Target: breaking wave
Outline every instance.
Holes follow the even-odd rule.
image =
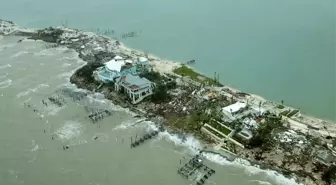
[[[7,79],[7,80],[0,82],[0,88],[3,89],[8,87],[12,84],[12,80],[11,79]]]
[[[294,179],[289,179],[275,171],[270,170],[266,170],[260,169],[257,165],[253,165],[248,161],[244,159],[237,158],[233,161],[229,161],[224,157],[218,154],[204,152],[203,155],[208,160],[223,166],[232,166],[244,169],[246,174],[251,175],[261,174],[266,175],[267,179],[274,181],[280,185],[304,185],[296,183]],[[167,131],[164,131],[159,134],[160,139],[165,138],[173,142],[175,145],[180,146],[187,147],[192,154],[196,154],[203,148],[201,142],[191,135],[186,135],[182,137],[177,134],[172,134]],[[152,122],[147,122],[149,130],[158,130],[159,128]],[[264,181],[258,181],[264,185],[266,185]]]
[[[19,98],[23,96],[25,96],[31,93],[32,92],[36,92],[41,89],[44,88],[46,88],[50,86],[47,84],[41,84],[36,87],[31,89],[29,89],[27,90],[19,93],[15,96],[18,98]]]
[[[94,106],[95,104],[98,107],[108,109],[114,111],[125,112],[130,115],[134,116],[138,115],[137,114],[131,111],[127,108],[124,108],[118,105],[113,104],[110,100],[106,99],[104,95],[101,93],[92,93],[94,94],[90,94],[86,97],[88,97],[88,102],[89,104]]]
[[[114,128],[111,130],[125,130],[129,128],[133,127],[133,128],[140,125],[146,124],[147,121],[144,121],[147,119],[132,119],[130,120],[124,121],[120,124],[118,125]]]
[[[260,185],[273,185],[271,183],[264,181],[256,180],[252,180],[249,182],[256,182]]]
[[[63,141],[69,140],[78,137],[83,131],[83,126],[80,122],[72,121],[65,121],[67,122],[54,133],[55,134],[56,134],[59,139]]]
[[[13,67],[9,64],[5,64],[5,65],[0,66],[0,69],[5,69],[6,68]]]
[[[18,52],[11,56],[10,58],[15,58],[28,53],[28,51],[21,51],[19,52]]]

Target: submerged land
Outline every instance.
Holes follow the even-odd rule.
[[[87,64],[79,69],[71,76],[70,81],[78,87],[103,94],[114,103],[131,110],[144,117],[164,126],[173,132],[180,132],[192,134],[208,144],[207,151],[219,153],[231,160],[238,158],[243,158],[263,168],[275,170],[304,184],[330,185],[336,183],[336,124],[301,114],[300,110],[286,106],[283,102],[277,103],[266,100],[261,97],[234,89],[220,83],[216,74],[211,78],[194,71],[188,64],[192,64],[193,62],[180,63],[164,60],[152,55],[126,47],[118,41],[110,38],[79,30],[62,27],[33,30],[21,28],[12,22],[0,20],[0,35],[10,35],[23,36],[29,39],[46,41],[46,48],[67,47],[75,50]],[[122,62],[124,67],[118,69],[117,76],[111,77],[112,72],[108,70],[107,80],[102,80],[101,74],[104,69],[108,68],[107,63],[113,64]],[[134,85],[141,79],[146,82]],[[140,59],[147,59],[144,65]]]

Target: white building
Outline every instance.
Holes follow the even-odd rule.
[[[245,118],[243,121],[244,125],[248,128],[254,129],[258,128],[259,125],[256,121],[256,120],[249,118]]]
[[[234,104],[232,104],[226,107],[222,108],[222,113],[226,116],[232,120],[235,120],[235,115],[236,115],[240,112],[244,110],[247,106],[247,104],[243,102],[237,102]]]
[[[116,61],[118,60],[113,59],[105,63],[105,66],[100,69],[98,73],[97,73],[100,80],[106,83],[109,82],[113,82],[115,78],[116,78],[120,77],[120,73],[123,65],[124,67],[125,63],[123,60]]]

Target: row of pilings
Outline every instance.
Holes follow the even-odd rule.
[[[54,104],[60,107],[61,107],[66,103],[65,99],[61,96],[57,94],[55,94],[49,97],[48,98],[49,101]]]
[[[157,131],[153,131],[145,134],[146,135],[140,136],[138,139],[137,137],[133,140],[132,136],[131,138],[131,148],[134,148],[139,146],[145,142],[146,141],[151,139],[159,134],[159,131],[155,130]]]
[[[98,122],[98,121],[102,120],[107,117],[112,115],[112,112],[108,110],[98,110],[100,111],[92,112],[88,115],[88,118],[94,123]]]
[[[203,185],[206,181],[209,178],[213,175],[215,174],[215,170],[205,165],[200,158],[201,153],[202,155],[203,149],[202,151],[201,149],[200,154],[196,155],[190,159],[190,160],[177,170],[177,173],[184,177],[184,178],[189,179],[197,172],[198,172],[202,171],[203,175],[201,178],[196,181],[196,185]]]

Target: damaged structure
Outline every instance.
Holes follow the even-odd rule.
[[[140,101],[149,96],[153,94],[153,92],[154,84],[146,78],[142,78],[137,75],[128,74],[126,75],[121,77],[115,84],[115,89],[118,91],[122,90],[127,93],[133,104],[139,103]]]
[[[235,103],[230,105],[223,108],[222,109],[222,113],[227,117],[232,120],[238,119],[237,118],[237,114],[243,111],[247,108],[247,104],[243,102],[239,102],[239,101]]]
[[[153,92],[154,84],[146,78],[142,78],[138,76],[137,69],[138,64],[143,67],[147,66],[148,62],[148,59],[141,57],[138,62],[137,61],[135,66],[131,60],[123,60],[123,57],[117,56],[111,60],[105,63],[105,65],[96,72],[96,76],[98,76],[98,80],[102,81],[104,83],[113,83],[116,91],[122,91],[126,93],[130,99],[133,104],[139,103],[140,101],[154,93]]]

